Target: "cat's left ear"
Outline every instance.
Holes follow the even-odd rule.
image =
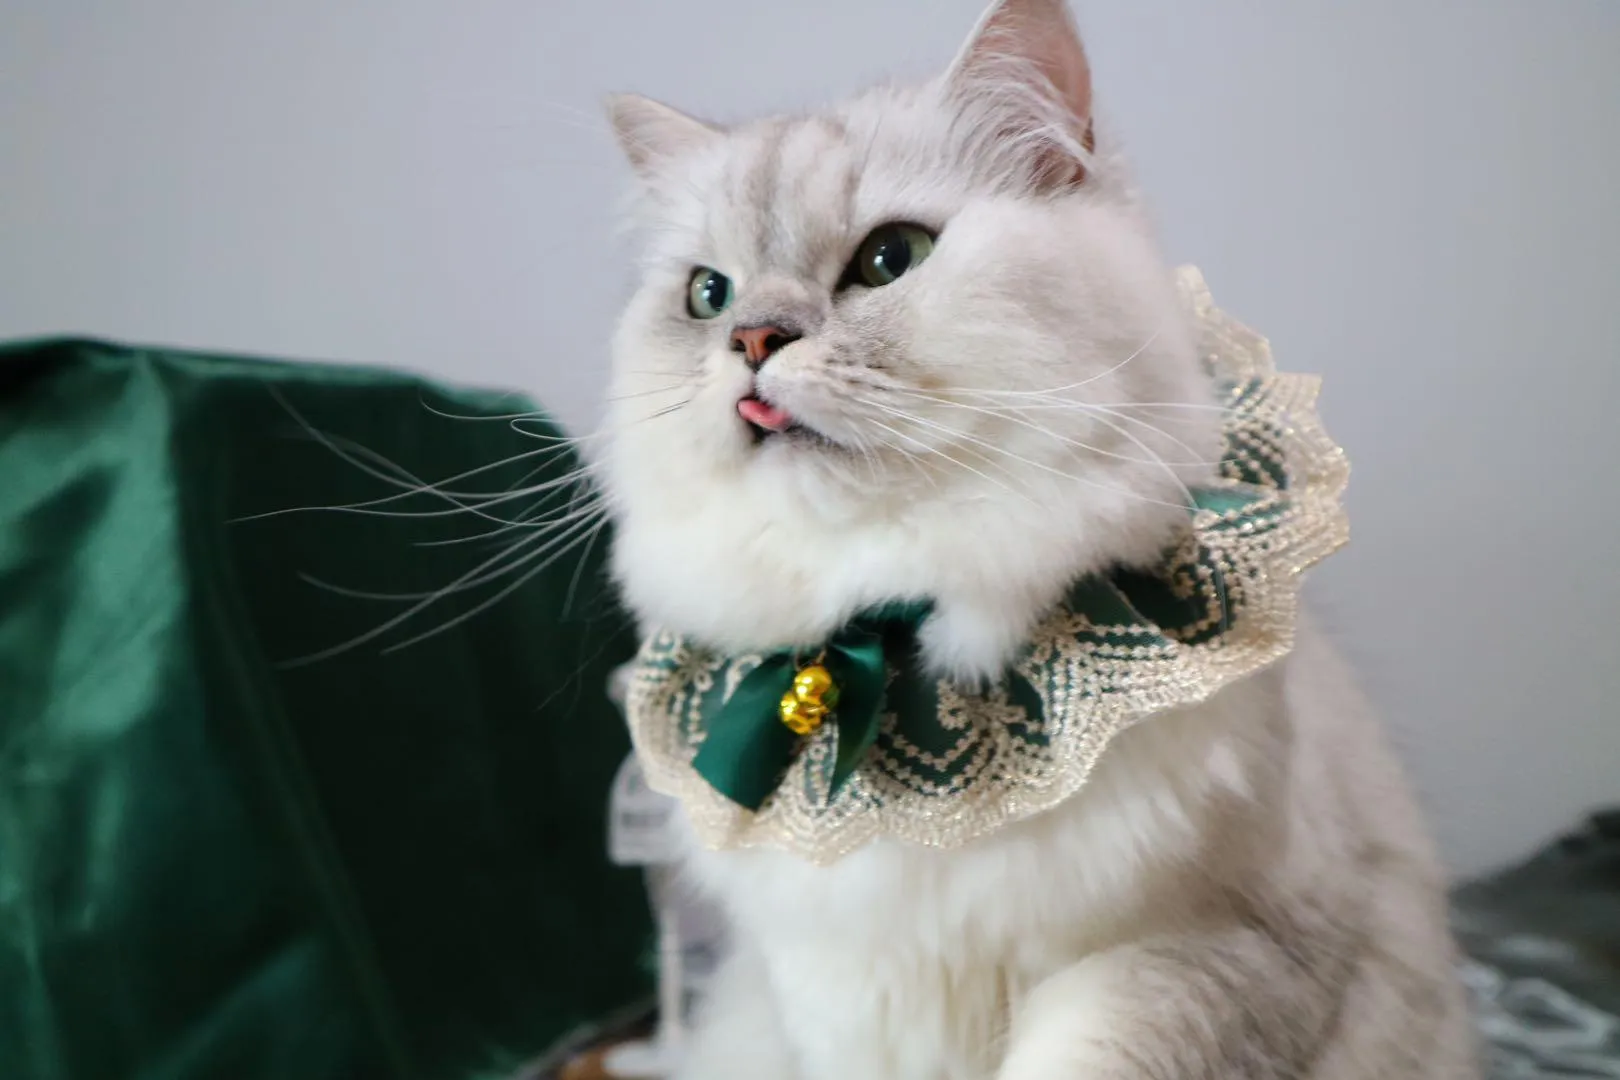
[[[608,97],[607,111],[618,142],[636,171],[645,179],[658,172],[670,162],[699,150],[721,136],[720,130],[659,102],[636,94],[619,94]]]
[[[946,79],[951,90],[966,97],[983,94],[1004,100],[1026,123],[1046,133],[1043,168],[1049,179],[1066,179],[1073,184],[1084,178],[1084,165],[1075,149],[1089,153],[1093,147],[1091,71],[1081,39],[1070,15],[1066,0],[994,0],[953,62]],[[1039,130],[1008,132],[1019,136],[1040,135]]]

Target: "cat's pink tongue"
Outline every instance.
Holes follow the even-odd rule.
[[[739,400],[737,407],[739,414],[747,421],[768,431],[779,432],[788,428],[793,422],[792,416],[785,410],[768,404],[756,398],[750,397]]]

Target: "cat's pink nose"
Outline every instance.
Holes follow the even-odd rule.
[[[742,354],[749,367],[757,370],[778,350],[799,339],[800,335],[775,325],[755,325],[735,328],[731,336],[731,350]]]

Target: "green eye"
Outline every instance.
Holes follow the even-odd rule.
[[[733,298],[733,287],[729,278],[717,271],[704,267],[699,267],[693,273],[689,283],[687,308],[690,315],[699,319],[713,319],[729,307]]]
[[[846,279],[850,283],[856,282],[871,287],[879,287],[891,283],[926,260],[933,251],[935,236],[920,226],[909,224],[886,224],[872,231],[860,246]]]

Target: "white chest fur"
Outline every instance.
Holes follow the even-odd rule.
[[[736,927],[739,953],[726,977],[742,984],[719,988],[733,999],[716,1005],[737,1019],[707,1033],[711,1038],[778,1040],[787,1046],[792,1076],[805,1080],[881,1077],[885,1080],[986,1080],[996,1074],[1020,1000],[1054,973],[1121,937],[1141,935],[1184,915],[1175,881],[1195,856],[1205,804],[1216,794],[1244,797],[1248,784],[1226,734],[1235,715],[1258,704],[1265,675],[1197,709],[1160,717],[1120,737],[1094,783],[1061,807],[952,852],[886,842],[874,844],[822,868],[774,851],[693,852],[689,867],[697,882],[723,900]]]

